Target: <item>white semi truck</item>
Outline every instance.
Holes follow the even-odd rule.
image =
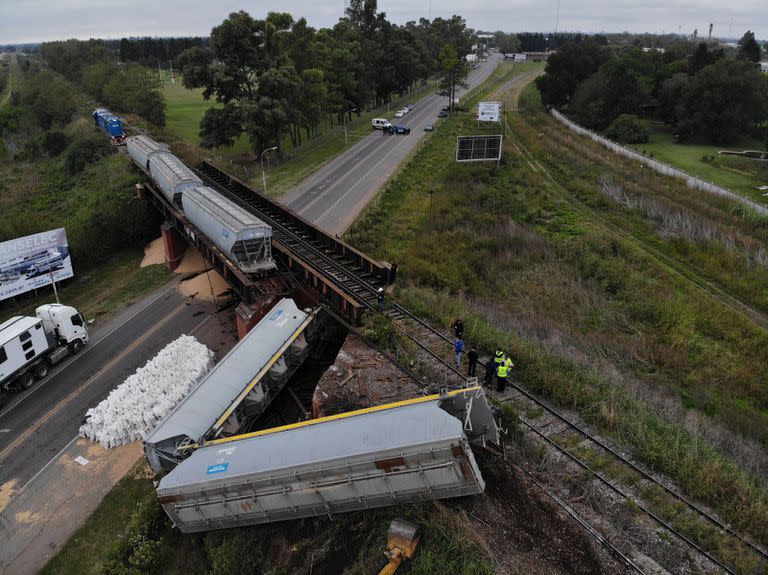
[[[78,353],[90,339],[82,316],[75,307],[59,304],[47,304],[37,308],[35,317],[16,316],[0,324],[0,395],[12,390],[27,389],[34,385],[36,379],[42,379],[48,374],[50,367],[69,355]]]

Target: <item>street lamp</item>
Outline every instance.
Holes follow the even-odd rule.
[[[346,115],[356,111],[357,107],[352,109],[345,112],[343,118],[343,122],[345,137],[345,145],[349,144],[348,143],[347,126]]]
[[[263,150],[261,157],[261,167],[263,183],[263,191],[265,195],[267,194],[266,187],[266,182],[264,168],[264,156],[267,152],[276,150],[279,148],[276,146]]]

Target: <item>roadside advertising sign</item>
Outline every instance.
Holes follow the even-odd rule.
[[[60,228],[53,230],[39,233],[0,243],[0,300],[4,300],[19,294],[69,278],[74,277],[65,229]]]

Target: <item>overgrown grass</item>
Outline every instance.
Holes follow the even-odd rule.
[[[447,326],[457,317],[464,317],[468,341],[487,351],[503,344],[520,365],[517,375],[526,385],[560,403],[579,410],[583,416],[634,449],[639,458],[676,478],[688,493],[714,505],[734,524],[768,542],[768,495],[760,478],[767,469],[763,445],[768,440],[767,331],[734,309],[701,282],[712,281],[737,290],[751,304],[764,307],[768,273],[721,246],[661,234],[655,225],[604,198],[599,188],[599,175],[610,174],[628,189],[669,201],[671,206],[683,206],[756,247],[765,245],[765,231],[759,226],[745,228],[729,203],[703,196],[692,197],[682,184],[645,174],[585,142],[561,135],[545,114],[510,116],[511,136],[530,148],[539,167],[510,145],[500,166],[457,166],[452,160],[456,135],[477,130],[469,115],[452,117],[379,197],[347,235],[351,244],[398,264],[405,285],[397,295],[416,311]],[[535,105],[528,90],[522,96],[528,109]],[[554,182],[544,176],[544,169],[553,174]]]

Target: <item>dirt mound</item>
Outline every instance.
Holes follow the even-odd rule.
[[[208,300],[212,300],[231,290],[231,286],[217,272],[212,270],[206,273],[202,273],[187,280],[181,282],[178,287],[179,291],[185,296],[202,298]]]
[[[163,238],[159,237],[148,244],[144,250],[144,256],[140,264],[141,269],[150,265],[157,265],[164,264],[165,262]]]
[[[349,335],[338,354],[335,362],[323,375],[318,383],[313,396],[312,405],[314,417],[320,417],[421,396],[422,389],[409,377],[387,359],[369,346],[356,336]]]
[[[533,573],[593,575],[623,573],[622,569],[606,556],[573,520],[569,517],[544,493],[529,480],[517,466],[496,456],[476,451],[476,457],[487,485],[485,496],[469,498],[462,502],[478,532],[485,540],[496,565],[496,572],[500,574],[529,574]]]

